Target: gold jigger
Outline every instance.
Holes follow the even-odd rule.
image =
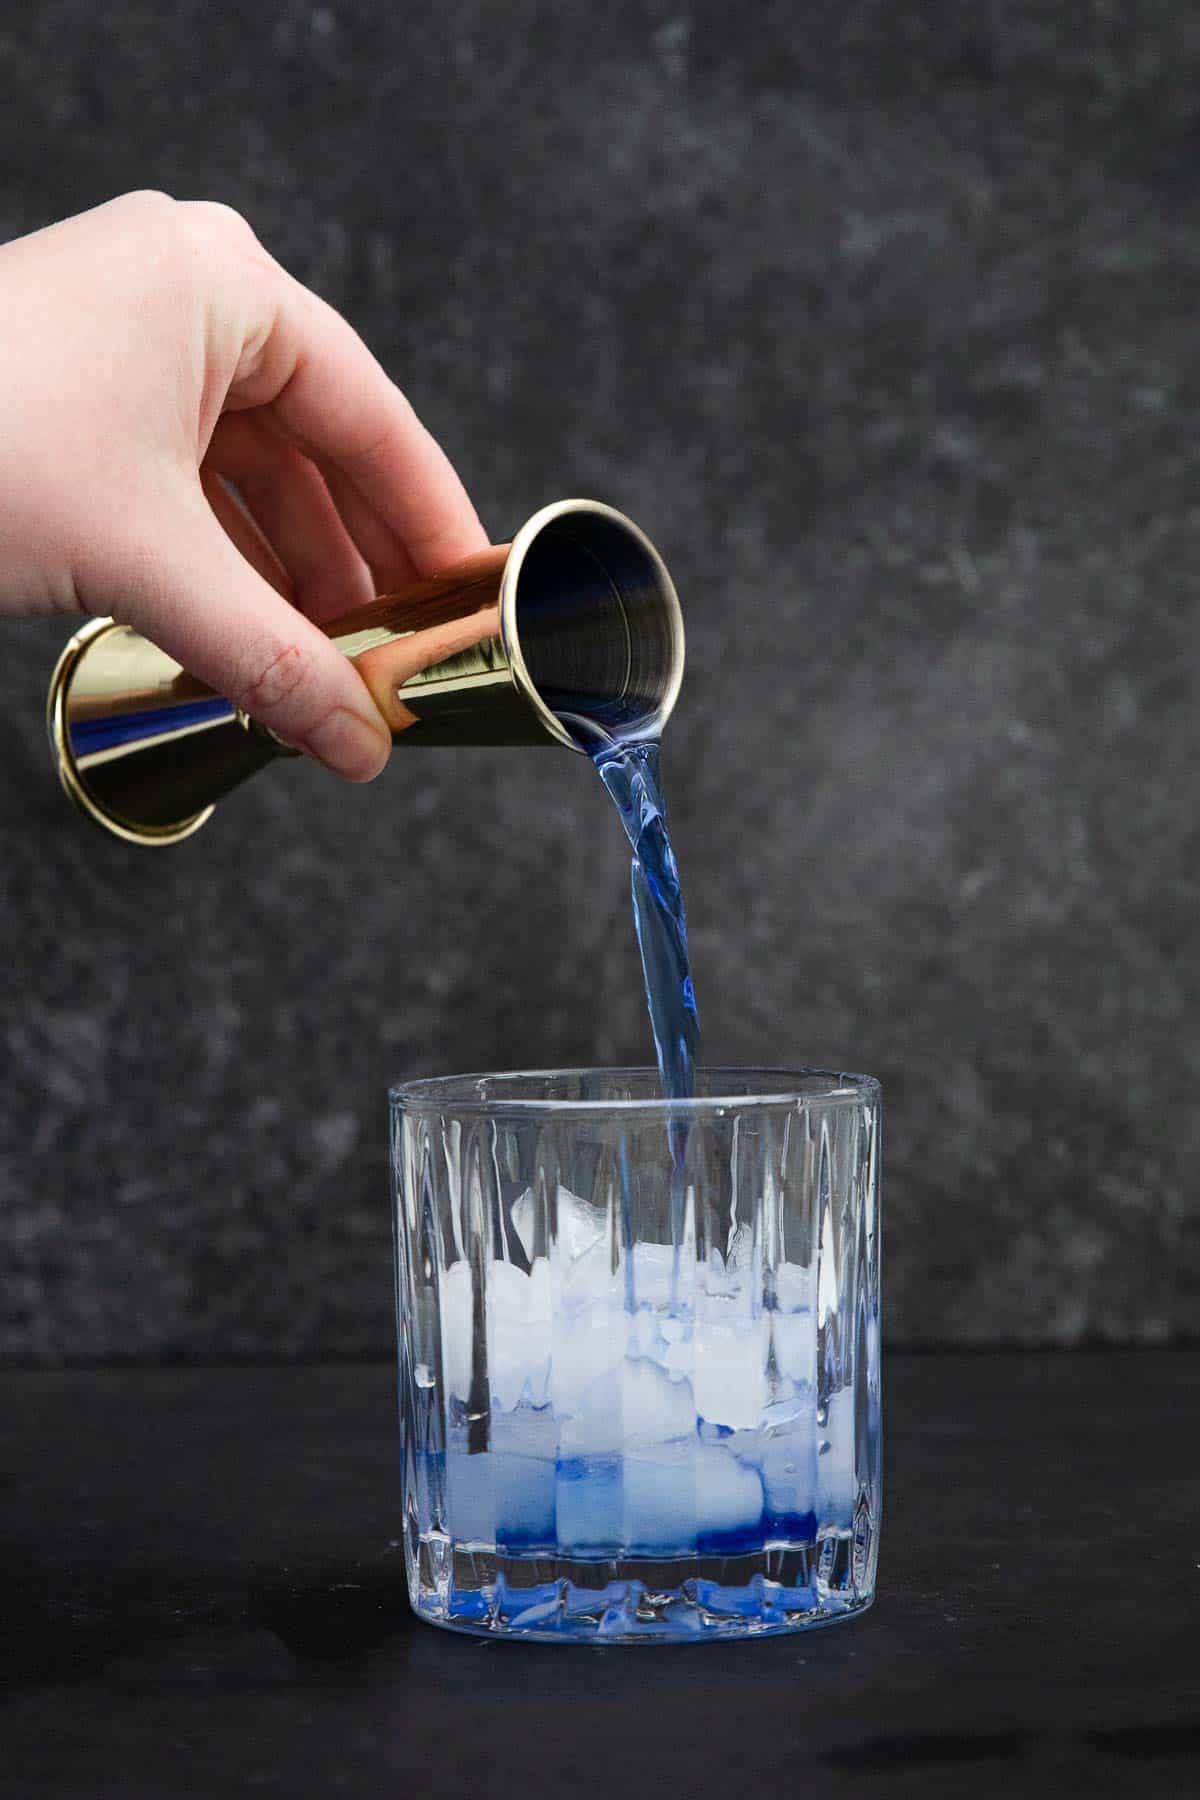
[[[536,512],[509,545],[492,547],[442,574],[375,601],[323,627],[335,645],[355,663],[399,744],[560,744],[579,751],[596,727],[611,735],[650,735],[662,727],[675,704],[683,672],[684,638],[679,603],[666,567],[647,537],[626,516],[597,502],[568,499]],[[66,645],[50,683],[47,720],[53,754],[65,791],[89,818],[120,838],[148,846],[178,842],[205,824],[216,801],[269,761],[297,753],[128,627],[104,618],[85,625]]]

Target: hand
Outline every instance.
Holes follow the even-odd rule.
[[[391,739],[363,681],[315,624],[485,547],[486,537],[454,469],[348,323],[280,268],[233,210],[149,192],[131,194],[0,248],[0,614],[81,610],[130,624],[278,735],[354,781],[373,778],[387,761]]]

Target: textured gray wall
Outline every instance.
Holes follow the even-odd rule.
[[[134,185],[225,199],[245,211],[273,252],[351,316],[455,456],[495,536],[561,494],[590,493],[630,510],[662,545],[687,608],[691,666],[666,753],[710,1059],[818,1061],[869,1069],[885,1081],[888,1147],[886,1307],[891,1341],[1157,1340],[1195,1332],[1200,1293],[1197,769],[1200,198],[1200,29],[1186,0],[1136,4],[654,4],[228,5],[46,0],[0,36],[0,230],[11,235]],[[282,1355],[382,1349],[391,1336],[383,1088],[402,1074],[646,1056],[622,844],[590,769],[556,752],[402,754],[374,788],[350,791],[307,766],[271,770],[176,851],[142,855],[88,833],[59,796],[42,742],[41,705],[62,622],[5,627],[0,679],[0,892],[8,957],[0,999],[1,1350],[12,1357]]]

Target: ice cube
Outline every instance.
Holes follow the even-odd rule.
[[[533,1190],[527,1186],[511,1205],[509,1216],[513,1227],[528,1259],[532,1259],[535,1237],[536,1202]]]
[[[447,1456],[447,1522],[451,1536],[462,1542],[524,1550],[553,1548],[555,1540],[555,1461],[492,1451],[471,1455],[456,1449]]]
[[[724,1448],[703,1445],[693,1438],[626,1454],[591,1454],[559,1462],[557,1494],[557,1531],[561,1546],[578,1551],[626,1549],[641,1554],[676,1555],[695,1553],[699,1537],[722,1537],[755,1531],[762,1517],[762,1488],[756,1472],[739,1464]]]
[[[535,1405],[547,1403],[553,1321],[557,1308],[556,1278],[546,1259],[538,1258],[529,1273],[499,1259],[488,1266],[485,1282],[484,1308],[487,1345],[486,1373],[492,1399],[504,1408],[514,1408],[523,1398]],[[447,1392],[465,1402],[470,1395],[473,1321],[473,1276],[469,1263],[459,1259],[444,1272],[440,1286],[440,1300],[444,1379]]]
[[[755,1471],[742,1465],[723,1447],[692,1441],[648,1452],[632,1452],[624,1462],[624,1506],[629,1546],[667,1554],[694,1550],[697,1538],[716,1537],[751,1531],[760,1523],[763,1500],[762,1486]]]
[[[763,1496],[761,1483],[756,1472],[742,1464],[723,1446],[698,1445],[696,1451],[696,1513],[698,1534],[719,1534],[752,1529],[761,1519]]]
[[[623,1282],[619,1282],[612,1267],[609,1245],[601,1240],[593,1243],[564,1267],[561,1263],[561,1301],[566,1310],[574,1310],[598,1304],[616,1306],[622,1304],[624,1293]]]
[[[775,1270],[775,1284],[778,1308],[773,1317],[774,1346],[776,1365],[782,1375],[794,1383],[815,1389],[816,1377],[817,1343],[815,1316],[812,1309],[812,1271],[808,1267],[792,1264],[782,1264]]]
[[[691,1293],[675,1294],[674,1252],[670,1244],[640,1243],[633,1247],[631,1281],[623,1262],[614,1270],[612,1248],[605,1231],[585,1245],[564,1269],[561,1294],[563,1305],[576,1308],[601,1303],[616,1307],[626,1305],[631,1286],[635,1308],[646,1308],[664,1317],[674,1312],[687,1317],[691,1309]]]
[[[788,1263],[780,1263],[773,1272],[778,1309],[783,1312],[795,1312],[812,1309],[813,1277],[810,1266]]]
[[[826,1425],[817,1429],[818,1448],[817,1465],[818,1487],[817,1505],[818,1525],[848,1530],[852,1527],[857,1495],[854,1396],[852,1388],[843,1388],[830,1395],[826,1403]]]
[[[625,1542],[631,1549],[666,1554],[686,1554],[695,1552],[697,1527],[697,1459],[703,1449],[695,1439],[628,1455],[623,1464],[623,1514]]]
[[[555,1543],[556,1425],[549,1408],[522,1405],[511,1412],[492,1414],[489,1454],[497,1544],[510,1549],[551,1548]]]
[[[446,1391],[464,1401],[468,1398],[470,1389],[472,1326],[472,1278],[470,1266],[465,1259],[451,1264],[441,1276],[439,1301],[442,1341],[443,1375]]]
[[[719,1296],[724,1299],[732,1300],[751,1293],[751,1286],[747,1273],[733,1265],[729,1265],[718,1248],[714,1246],[710,1249],[707,1262],[700,1271],[702,1290],[705,1294]]]
[[[446,1523],[451,1536],[464,1544],[494,1546],[496,1518],[493,1496],[491,1458],[486,1454],[469,1455],[464,1449],[450,1448],[446,1456]]]
[[[605,1211],[560,1184],[556,1199],[556,1246],[558,1255],[573,1260],[583,1255],[605,1235],[606,1220]],[[528,1257],[532,1259],[535,1240],[535,1215],[536,1197],[531,1189],[526,1188],[513,1204],[511,1210],[512,1223]]]
[[[633,1246],[634,1286],[637,1304],[663,1311],[677,1310],[673,1303],[682,1297],[675,1293],[675,1268],[676,1254],[672,1245],[652,1242],[639,1242]]]
[[[549,1379],[554,1301],[552,1280],[545,1259],[537,1259],[532,1274],[499,1260],[490,1265],[486,1296],[486,1315],[488,1346],[488,1380],[492,1404],[510,1410],[524,1400],[533,1406],[545,1405],[549,1398]]]
[[[776,1365],[781,1375],[798,1386],[804,1385],[810,1392],[815,1389],[817,1345],[814,1318],[810,1311],[789,1313],[776,1313],[771,1316]]]
[[[632,1312],[626,1311],[626,1353],[632,1356],[662,1362],[662,1353],[665,1347],[661,1339],[655,1314],[647,1308],[639,1308]]]
[[[762,1475],[766,1513],[778,1536],[811,1535],[814,1525],[813,1514],[816,1502],[817,1470],[815,1404],[810,1392],[789,1402],[767,1408],[760,1438],[759,1459]]]
[[[490,1423],[489,1442],[491,1451],[519,1457],[554,1459],[557,1447],[557,1427],[549,1406],[536,1407],[523,1404],[510,1411],[493,1411]]]
[[[624,1546],[623,1495],[620,1457],[614,1455],[560,1459],[557,1468],[556,1493],[556,1528],[558,1543],[565,1550],[579,1552],[613,1551]]]
[[[469,1455],[465,1447],[465,1434],[449,1448],[446,1459],[447,1523],[452,1537],[464,1542],[524,1549],[553,1547],[555,1536],[555,1471],[556,1427],[549,1409],[521,1405],[511,1412],[494,1411],[489,1421],[488,1449]]]
[[[685,1380],[673,1380],[659,1364],[646,1358],[623,1358],[618,1365],[583,1387],[567,1417],[560,1412],[560,1454],[566,1457],[625,1452],[632,1448],[660,1444],[695,1436],[697,1419],[691,1384]]]
[[[553,1317],[549,1391],[555,1413],[560,1418],[569,1417],[578,1411],[586,1391],[596,1380],[618,1367],[626,1351],[628,1319],[622,1308],[602,1302],[572,1310],[564,1305]]]
[[[751,1429],[757,1426],[766,1400],[769,1320],[767,1314],[739,1318],[733,1309],[736,1302],[708,1295],[701,1298],[694,1336],[694,1376],[696,1408],[701,1419],[733,1429]]]

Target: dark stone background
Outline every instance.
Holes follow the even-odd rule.
[[[451,451],[497,537],[556,496],[593,494],[632,511],[664,549],[687,609],[691,666],[666,753],[710,1059],[817,1061],[872,1070],[888,1106],[886,1313],[892,1342],[1163,1341],[1197,1333],[1200,1241],[1193,1191],[1200,1123],[1197,799],[1200,197],[1200,16],[1181,0],[896,5],[893,0],[585,5],[582,0],[244,6],[45,0],[0,27],[0,232],[13,235],[135,185],[233,202],[279,258],[351,316]],[[352,792],[308,766],[269,771],[180,849],[143,855],[87,832],[57,792],[41,734],[44,682],[64,633],[62,622],[6,625],[0,679],[0,879],[7,958],[0,998],[0,1187],[4,1224],[0,1350],[12,1358],[282,1356],[379,1350],[391,1336],[383,1090],[390,1078],[455,1069],[646,1057],[620,836],[587,765],[556,752],[400,754],[380,784]]]

